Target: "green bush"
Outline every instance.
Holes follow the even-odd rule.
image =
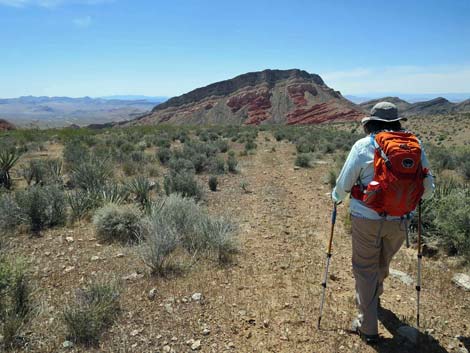
[[[140,228],[141,230],[140,220],[142,216],[141,212],[136,208],[132,206],[121,206],[113,204],[108,204],[97,210],[93,217],[93,221],[98,239],[110,242],[115,241],[123,243],[133,243],[140,239]]]
[[[66,197],[64,192],[58,187],[54,185],[41,187],[37,186],[31,187],[24,191],[16,192],[16,201],[21,212],[22,223],[26,223],[33,234],[39,234],[43,229],[50,228],[57,226],[61,226],[65,224],[67,219],[66,206]]]
[[[189,197],[193,198],[197,201],[201,199],[203,195],[202,189],[196,180],[192,173],[170,173],[164,177],[164,189],[167,195],[174,193],[178,193],[185,197]]]
[[[224,174],[225,172],[225,162],[222,158],[218,157],[212,157],[209,161],[209,169],[211,173],[216,174]]]
[[[24,215],[15,198],[14,195],[7,193],[0,195],[0,233],[9,231],[15,229],[19,225],[24,222]]]
[[[210,190],[214,192],[217,191],[218,181],[216,176],[210,176],[208,183]]]
[[[309,168],[311,166],[311,162],[312,158],[310,154],[302,153],[300,154],[298,154],[295,161],[295,165],[299,167],[305,168]]]
[[[81,162],[90,158],[90,152],[88,148],[78,140],[73,140],[65,143],[63,154],[63,158],[68,168],[81,163]]]
[[[171,150],[168,148],[159,148],[157,152],[157,157],[160,162],[162,165],[166,165],[170,159],[171,157]]]
[[[98,344],[103,331],[112,325],[120,313],[119,292],[116,284],[98,283],[93,283],[88,287],[77,291],[75,303],[68,305],[63,312],[62,317],[67,329],[67,339],[89,346]]]
[[[234,153],[231,154],[230,153],[227,159],[227,163],[228,171],[231,173],[237,173],[237,168],[238,162],[236,158]]]
[[[439,239],[448,249],[450,253],[464,256],[468,260],[470,260],[470,190],[462,190],[455,189],[447,195],[441,198],[435,205],[437,208],[436,212],[435,224],[439,234]]]
[[[193,173],[195,172],[195,168],[193,163],[189,160],[182,158],[174,158],[170,160],[169,165],[169,169],[174,173]]]

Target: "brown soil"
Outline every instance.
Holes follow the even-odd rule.
[[[118,321],[104,336],[98,348],[75,347],[67,351],[79,352],[164,352],[163,347],[167,345],[176,352],[192,352],[187,340],[201,340],[201,352],[440,352],[453,351],[463,344],[470,345],[470,294],[454,287],[450,280],[452,261],[424,259],[422,302],[421,310],[423,339],[420,347],[410,347],[395,332],[400,323],[413,324],[416,310],[415,289],[395,279],[388,279],[382,301],[388,321],[379,328],[386,340],[377,348],[366,346],[357,336],[347,332],[355,312],[352,295],[354,283],[350,267],[351,245],[345,220],[346,208],[341,206],[334,239],[332,263],[321,330],[316,328],[327,239],[329,235],[331,204],[328,194],[329,186],[323,182],[328,173],[330,160],[318,161],[314,168],[294,170],[295,148],[289,143],[264,140],[268,133],[260,133],[256,154],[245,157],[240,163],[241,171],[238,175],[227,175],[219,178],[220,191],[213,193],[208,191],[206,204],[212,213],[224,212],[240,224],[239,234],[241,251],[231,266],[220,268],[214,263],[196,264],[182,275],[164,279],[149,277],[134,248],[98,243],[88,221],[70,228],[51,230],[38,239],[20,235],[13,240],[12,251],[29,262],[37,289],[35,295],[39,310],[25,334],[28,342],[27,352],[51,352],[66,351],[62,346],[66,334],[60,318],[61,312],[66,303],[73,300],[75,290],[95,277],[114,277],[121,280],[122,291],[121,295],[122,313]],[[415,276],[416,250],[402,248],[391,266]],[[203,300],[197,303],[189,298],[196,292],[203,293]],[[153,302],[146,296],[153,287],[158,291]],[[245,180],[249,193],[244,192],[239,185]],[[202,335],[205,327],[210,329],[209,335]],[[424,329],[430,329],[430,336],[425,337]],[[462,336],[462,344],[455,336]]]

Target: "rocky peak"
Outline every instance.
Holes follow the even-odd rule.
[[[311,81],[318,85],[326,85],[319,75],[309,73],[303,70],[296,69],[284,70],[272,70],[268,69],[262,71],[243,74],[231,79],[217,82],[201,88],[196,89],[190,92],[177,97],[173,97],[164,103],[160,104],[153,109],[154,112],[166,109],[169,107],[175,107],[195,102],[207,97],[216,96],[227,96],[235,92],[244,87],[255,86],[262,84],[266,84],[270,88],[280,81],[290,79],[302,79]]]

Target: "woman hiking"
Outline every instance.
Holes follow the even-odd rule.
[[[405,240],[407,221],[421,198],[429,198],[434,190],[433,177],[429,170],[429,163],[420,143],[413,134],[403,129],[399,120],[407,120],[399,116],[395,105],[388,102],[381,102],[372,107],[370,116],[362,119],[362,126],[367,136],[357,141],[353,146],[337,179],[336,186],[332,192],[333,202],[338,203],[351,193],[350,209],[352,224],[352,267],[355,280],[356,301],[359,313],[351,328],[368,344],[378,344],[378,312],[379,298],[383,291],[383,282],[388,275],[390,262]]]

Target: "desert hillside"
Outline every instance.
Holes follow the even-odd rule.
[[[340,93],[327,86],[320,76],[296,69],[291,70],[269,70],[247,73],[228,80],[215,83],[208,86],[196,89],[181,96],[172,98],[162,104],[157,106],[148,114],[135,120],[130,124],[159,124],[163,123],[182,124],[235,124],[256,125],[264,123],[277,123],[293,125],[315,124],[330,121],[345,121],[356,120],[365,115],[360,107],[342,97]]]

